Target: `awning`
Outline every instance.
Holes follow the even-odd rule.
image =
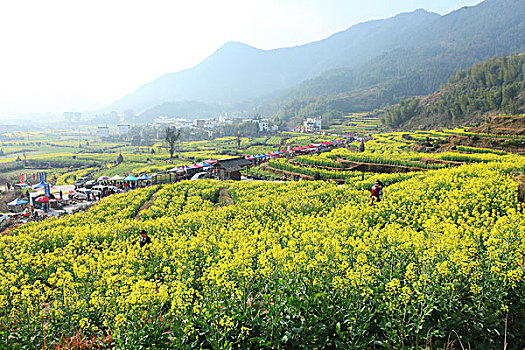
[[[24,200],[22,199],[18,198],[6,204],[9,206],[16,206],[25,204],[30,203],[26,200]]]
[[[148,174],[144,174],[137,179],[139,180],[148,180],[152,179],[152,177],[147,175]]]
[[[99,181],[109,180],[109,177],[107,176],[101,176],[99,177],[98,177],[97,181],[101,182]]]
[[[137,178],[130,174],[130,175],[123,179],[123,181],[138,181],[138,178]]]
[[[43,181],[41,181],[41,182],[37,184],[32,186],[33,189],[42,188],[45,186],[45,182]]]
[[[118,175],[116,175],[112,177],[108,180],[115,181],[120,181],[124,179],[125,178]]]
[[[39,202],[49,202],[49,198],[45,196],[41,196],[43,197],[39,197],[34,201]]]

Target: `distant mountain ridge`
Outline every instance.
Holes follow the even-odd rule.
[[[356,68],[341,68],[326,72],[315,78],[305,81],[286,94],[288,102],[282,105],[278,114],[281,118],[292,119],[301,113],[322,114],[331,110],[347,113],[365,111],[386,107],[408,97],[428,94],[434,92],[455,72],[491,57],[506,54],[525,52],[525,0],[487,0],[474,7],[462,8],[421,27],[405,48],[399,48],[377,57]],[[312,103],[312,96],[318,97]]]
[[[224,110],[261,110],[288,120],[295,118],[300,114],[321,114],[333,110],[344,113],[385,107],[407,97],[427,94],[436,90],[457,70],[496,55],[525,52],[525,0],[487,0],[475,6],[463,8],[443,16],[422,10],[401,14],[391,18],[358,24],[322,40],[304,45],[265,51],[240,43],[228,43],[195,67],[180,72],[167,74],[141,87],[134,93],[109,106],[110,109],[123,110],[131,108],[138,112],[150,109],[146,113],[149,117],[161,110],[153,106],[164,104],[162,110],[176,116],[183,101],[196,101],[217,106],[223,105]]]
[[[112,104],[110,108],[122,110],[132,108],[140,111],[157,104],[172,101],[194,100],[209,103],[225,103],[245,100],[292,87],[306,79],[313,78],[326,70],[343,66],[354,67],[378,55],[403,45],[412,31],[426,22],[434,20],[441,16],[422,10],[418,10],[410,13],[404,13],[388,19],[371,21],[355,25],[344,31],[335,34],[323,40],[299,46],[265,51],[241,43],[233,42],[227,43],[195,67],[178,72],[166,74],[159,78],[138,88],[135,92]],[[369,45],[372,40],[375,45]]]

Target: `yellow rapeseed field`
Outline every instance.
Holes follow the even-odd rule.
[[[477,348],[503,348],[504,336],[512,347],[524,347],[525,322],[523,264],[525,249],[525,219],[512,172],[525,166],[524,157],[510,156],[501,161],[480,163],[401,176],[397,174],[379,176],[385,184],[384,200],[370,207],[369,190],[375,178],[340,186],[330,182],[305,181],[296,183],[188,181],[142,189],[104,199],[89,211],[59,219],[21,226],[11,235],[0,238],[0,348],[55,348],[75,336],[92,341],[112,339],[107,346],[122,349],[157,348],[291,348],[442,348],[453,338]],[[145,229],[153,242],[141,249],[138,243],[140,229]],[[230,196],[234,205],[221,200],[219,196]]]

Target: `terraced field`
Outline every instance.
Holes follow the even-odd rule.
[[[506,341],[517,349],[525,346],[522,335],[525,331],[523,260],[525,252],[525,221],[514,177],[525,168],[525,158],[518,156],[506,156],[489,161],[421,172],[367,176],[338,187],[335,183],[306,181],[293,183],[193,181],[141,189],[105,199],[88,212],[20,227],[11,234],[0,238],[0,315],[1,343],[8,348],[35,348],[97,344],[112,348],[250,348],[423,348],[431,342],[434,349],[446,347],[452,337],[473,348],[497,348]],[[386,185],[383,201],[371,207],[368,203],[368,190],[378,176]],[[147,229],[153,242],[140,250],[138,243],[138,230]]]

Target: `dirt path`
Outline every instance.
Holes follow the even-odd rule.
[[[146,202],[144,202],[140,209],[138,211],[134,218],[135,219],[137,220],[140,219],[141,212],[144,210],[148,209],[154,202],[160,188],[160,186],[151,196]]]
[[[233,200],[230,196],[229,194],[230,188],[224,188],[220,190],[219,195],[218,202],[218,206],[224,206],[233,205],[235,204]]]

